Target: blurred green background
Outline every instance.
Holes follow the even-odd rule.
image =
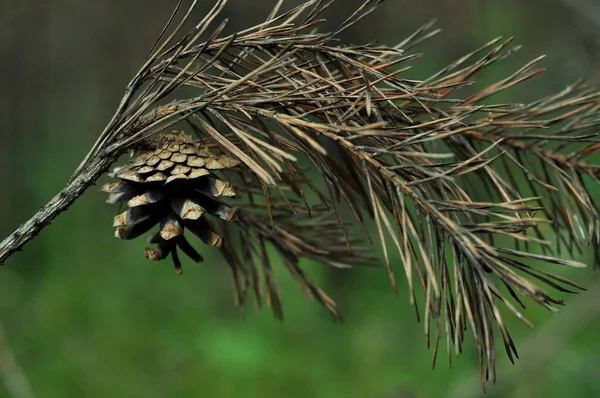
[[[278,269],[287,320],[283,324],[274,320],[268,309],[258,313],[249,308],[243,320],[233,304],[227,267],[218,256],[209,257],[203,265],[184,264],[185,274],[177,277],[169,263],[151,263],[143,257],[144,241],[126,242],[114,240],[111,225],[115,209],[104,204],[105,196],[93,188],[64,215],[0,269],[0,397],[22,398],[41,397],[473,397],[483,396],[478,381],[478,362],[472,345],[449,366],[442,355],[435,370],[431,370],[431,351],[426,350],[422,324],[417,324],[404,284],[397,300],[393,295],[384,269],[329,270],[319,264],[304,264],[340,306],[346,322],[334,325],[323,308],[307,300],[282,269]],[[113,0],[97,1],[54,0],[50,2],[5,0],[0,9],[0,171],[0,235],[4,237],[59,191],[111,116],[129,79],[136,71],[176,1]],[[435,16],[444,32],[436,39],[416,50],[426,52],[409,75],[423,78],[468,51],[497,36],[515,36],[525,49],[479,77],[487,81],[503,76],[530,59],[546,53],[550,73],[509,92],[497,100],[523,102],[560,89],[584,76],[595,80],[600,71],[600,6],[592,0],[489,0],[425,0],[417,2],[395,0],[384,3],[379,10],[343,36],[347,44],[377,39],[393,45]],[[588,287],[590,291],[580,296],[565,296],[567,309],[555,314],[531,306],[525,313],[537,324],[533,331],[513,318],[508,319],[522,358],[513,367],[498,348],[498,384],[490,385],[487,397],[600,397],[600,338],[600,280],[596,271],[552,269]],[[231,19],[229,30],[245,28],[265,17],[274,1],[231,0],[224,14]],[[340,0],[325,15],[332,23],[340,23],[361,1]],[[198,19],[213,3],[200,1]],[[299,2],[289,0],[287,8]]]

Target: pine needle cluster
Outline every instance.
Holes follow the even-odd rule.
[[[477,344],[483,381],[495,376],[496,339],[500,339],[511,361],[518,354],[503,317],[504,307],[530,325],[522,310],[528,300],[552,310],[562,302],[555,292],[578,292],[584,288],[553,273],[557,266],[584,267],[571,259],[591,245],[598,265],[599,230],[598,207],[590,193],[598,183],[600,167],[587,161],[600,147],[597,132],[600,121],[599,93],[577,83],[554,95],[526,104],[494,103],[490,97],[543,73],[537,58],[488,87],[476,83],[478,73],[517,50],[511,39],[496,38],[423,80],[407,79],[406,74],[417,54],[412,48],[437,33],[429,23],[393,47],[379,44],[341,45],[338,35],[375,10],[382,0],[368,0],[331,32],[320,32],[321,16],[333,1],[310,0],[285,13],[279,0],[265,22],[230,35],[223,33],[227,22],[216,23],[227,1],[218,0],[213,9],[187,32],[195,1],[186,12],[179,3],[138,73],[129,84],[116,113],[71,181],[86,183],[95,179],[122,153],[130,149],[137,155],[152,148],[152,141],[183,123],[197,145],[232,159],[232,166],[209,171],[235,189],[235,197],[212,196],[216,204],[235,208],[235,219],[214,218],[222,239],[220,249],[231,270],[236,301],[243,309],[249,296],[259,305],[264,298],[278,318],[284,316],[274,272],[272,254],[277,254],[308,296],[321,302],[335,317],[339,316],[335,303],[303,270],[299,261],[305,257],[339,268],[378,263],[363,247],[380,243],[393,291],[406,293],[419,318],[425,322],[428,339],[436,354],[443,338],[448,356],[462,351],[466,338]],[[203,195],[194,187],[190,196]]]

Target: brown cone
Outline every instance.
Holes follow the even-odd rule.
[[[135,154],[127,165],[114,169],[110,175],[119,181],[103,185],[102,191],[109,193],[108,203],[118,203],[125,208],[114,218],[115,236],[121,239],[134,239],[158,225],[160,229],[150,239],[150,243],[157,244],[156,248],[146,248],[146,257],[156,261],[164,259],[170,254],[173,260],[177,272],[181,273],[181,265],[177,251],[178,248],[195,261],[200,262],[202,258],[184,237],[186,227],[210,246],[220,247],[222,239],[214,230],[204,215],[208,214],[229,221],[234,220],[234,209],[222,203],[221,198],[231,198],[237,195],[230,183],[219,180],[211,171],[235,167],[239,164],[239,160],[223,155],[215,155],[186,133],[169,133],[147,140]]]

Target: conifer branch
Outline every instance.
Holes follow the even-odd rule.
[[[53,198],[44,206],[39,209],[29,220],[22,224],[11,234],[0,243],[0,265],[4,265],[4,262],[14,253],[22,250],[23,246],[32,239],[46,227],[51,224],[58,215],[66,210],[101,176],[116,159],[115,155],[101,154],[88,164],[86,168],[73,175],[65,187]]]
[[[497,332],[511,361],[518,353],[501,314],[501,305],[531,326],[521,309],[526,298],[552,310],[563,301],[547,290],[575,293],[584,288],[546,270],[551,266],[584,267],[580,262],[559,257],[565,253],[572,257],[591,245],[599,262],[600,225],[597,205],[590,192],[599,181],[599,167],[588,160],[600,147],[597,131],[600,122],[599,93],[578,83],[555,95],[527,104],[493,104],[489,97],[544,73],[537,58],[503,79],[474,91],[478,72],[519,50],[510,39],[496,38],[427,78],[415,80],[402,77],[416,56],[407,51],[438,33],[427,24],[393,48],[373,43],[351,46],[340,45],[336,36],[375,10],[382,1],[368,0],[332,32],[319,32],[319,17],[332,1],[312,0],[282,14],[280,0],[265,22],[231,35],[223,35],[227,20],[213,27],[227,1],[219,0],[205,18],[183,34],[196,1],[177,23],[180,2],[140,70],[131,81],[117,110],[65,190],[0,245],[0,263],[34,236],[83,192],[121,154],[131,149],[133,160],[111,173],[120,181],[104,187],[111,203],[124,203],[129,209],[115,217],[116,236],[127,240],[148,232],[157,222],[161,228],[150,240],[159,246],[146,250],[147,257],[158,261],[171,254],[177,271],[182,271],[178,248],[197,262],[203,259],[182,235],[186,228],[211,245],[220,248],[231,269],[236,301],[243,310],[250,294],[258,307],[264,297],[278,319],[284,316],[270,255],[273,248],[308,296],[319,301],[337,318],[336,304],[299,265],[301,258],[311,258],[337,268],[376,262],[360,248],[362,243],[380,243],[393,290],[398,291],[395,272],[405,273],[410,301],[424,324],[436,358],[441,340],[445,337],[447,358],[461,351],[468,332],[478,347],[483,387],[489,377],[495,378],[495,351]],[[170,133],[171,128],[183,120],[196,137]],[[218,218],[216,226],[204,219],[204,214]],[[369,235],[369,220],[373,220],[376,236]]]

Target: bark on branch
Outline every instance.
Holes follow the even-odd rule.
[[[51,224],[58,215],[69,208],[72,203],[85,192],[87,188],[94,184],[95,182],[117,158],[115,155],[104,155],[96,157],[85,167],[71,178],[68,184],[55,196],[34,215],[27,221],[19,226],[14,232],[0,243],[0,265],[3,265],[7,258],[11,256],[14,252],[21,250],[24,245],[38,234],[42,229]]]

